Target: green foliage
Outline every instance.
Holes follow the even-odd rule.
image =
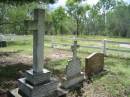
[[[83,33],[79,31],[82,29],[83,29],[83,28],[82,24],[85,17],[86,13],[90,8],[90,6],[88,5],[84,5],[80,4],[81,2],[81,0],[68,0],[66,5],[68,9],[67,8],[67,12],[73,19],[74,17],[74,19],[76,23],[76,33],[73,33],[79,35],[79,33]]]
[[[124,1],[108,0],[99,0],[99,2],[95,5],[91,6],[86,3],[82,3],[83,0],[67,0],[65,8],[61,7],[59,7],[53,10],[47,9],[46,12],[46,34],[65,34],[90,35],[102,35],[111,36],[126,37],[130,37],[130,27],[129,29],[130,24],[129,19],[130,21],[130,13],[129,15],[130,9],[130,5],[123,2]],[[3,1],[1,1],[0,6],[0,32],[3,33],[7,33],[26,34],[30,34],[30,32],[26,32],[24,29],[24,25],[23,21],[30,18],[32,14],[32,10],[39,4],[35,2],[31,3],[27,3],[29,2],[33,2],[31,0],[24,2],[24,0],[22,1],[25,3],[20,5],[22,6],[15,6],[18,4],[11,5],[7,3],[7,0]],[[19,2],[21,1],[17,0],[13,2]],[[50,2],[52,1],[48,1],[46,2]]]
[[[108,24],[108,30],[109,28],[110,32],[114,32],[109,34],[114,35],[116,36],[116,35],[125,37],[129,37],[130,35],[129,36],[130,31],[129,27],[130,25],[130,21],[129,23],[130,17],[130,12],[129,14],[130,10],[130,4],[129,6],[125,5],[121,6],[123,5],[120,5],[116,7],[114,11],[115,12],[108,13],[108,15],[112,17],[109,18],[110,23],[109,21],[110,24]]]
[[[26,34],[24,30],[24,20],[30,17],[31,16],[27,15],[27,13],[29,14],[36,6],[36,4],[34,3],[30,3],[32,4],[27,4],[19,6],[15,7],[17,6],[8,6],[6,3],[5,5],[3,4],[4,5],[6,9],[3,9],[7,12],[0,14],[4,16],[3,18],[2,16],[0,17],[2,21],[1,20],[0,27],[3,28],[1,32],[6,33],[16,33],[17,31],[17,34]]]
[[[64,8],[60,7],[57,9],[53,12],[52,12],[51,16],[52,14],[52,19],[55,30],[55,34],[58,34],[58,32],[63,33],[64,26],[63,28],[64,25],[63,24],[67,17],[67,14],[66,16]]]
[[[38,2],[43,0],[0,0],[0,3],[4,3],[14,5],[22,5],[27,3]],[[45,2],[50,3],[54,3],[56,1],[54,0],[45,0]]]

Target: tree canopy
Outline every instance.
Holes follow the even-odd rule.
[[[130,37],[130,4],[125,3],[124,1],[110,0],[99,0],[97,4],[93,5],[93,6],[86,3],[87,2],[83,3],[83,0],[67,0],[66,5],[65,7],[60,7],[62,6],[52,9],[48,8],[46,11],[46,34],[73,34],[82,35],[80,34],[87,35],[103,35],[121,37]],[[26,33],[24,30],[24,26],[23,21],[26,19],[30,18],[31,14],[33,10],[37,5],[38,0],[1,0],[0,3],[0,33],[7,33],[26,34],[31,34],[30,32]],[[48,3],[55,3],[51,0],[47,0]],[[15,6],[18,5],[21,4],[20,6]]]
[[[38,2],[40,1],[50,3],[54,3],[56,1],[54,0],[0,0],[0,3],[12,4],[12,5],[16,4],[14,5],[19,5],[27,3]]]

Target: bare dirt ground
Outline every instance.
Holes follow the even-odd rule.
[[[25,64],[32,64],[32,56],[27,55],[23,55],[12,53],[0,53],[0,65],[10,65],[22,63]]]
[[[0,55],[0,66],[5,65],[12,65],[21,63],[24,64],[28,64],[26,65],[32,64],[32,59],[34,58],[30,55],[20,54],[13,52],[1,52]],[[47,55],[45,58],[45,59],[48,58],[54,60],[61,59],[70,58],[72,55],[72,53],[68,51],[60,50],[54,50],[54,51],[48,54]]]
[[[53,51],[46,55],[47,57],[52,59],[53,60],[60,59],[64,59],[72,57],[72,52],[59,49],[54,49]]]
[[[17,79],[21,77],[21,75],[23,76],[24,71],[22,71],[19,69],[25,70],[29,68],[31,68],[32,62],[33,57],[30,55],[21,54],[14,52],[0,52],[0,68],[1,66],[0,71],[1,71],[0,73],[3,71],[1,70],[8,71],[4,74],[0,74],[0,97],[6,97],[7,95],[6,96],[6,91],[7,91],[16,87],[17,87]],[[47,58],[55,60],[62,59],[66,58],[71,57],[71,53],[66,51],[60,50],[56,50],[52,52],[45,57],[45,61],[46,59]],[[8,69],[13,69],[11,70],[15,69],[14,71],[16,72],[16,76],[15,77],[13,76],[8,76],[8,73],[10,73],[10,70]]]

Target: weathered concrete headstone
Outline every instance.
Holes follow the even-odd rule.
[[[28,30],[32,30],[33,32],[33,69],[31,70],[27,70],[25,74],[25,78],[22,78],[18,80],[19,90],[19,94],[23,97],[55,97],[53,96],[58,97],[65,96],[66,94],[67,93],[58,88],[59,83],[57,79],[51,77],[51,72],[44,68],[43,53],[44,31],[44,22],[45,10],[41,9],[35,9],[34,12],[34,20],[31,21],[31,20],[26,21],[25,23]],[[15,90],[11,92],[13,93],[18,90]]]
[[[94,53],[92,54],[86,58],[85,59],[85,73],[87,77],[90,77],[101,72],[102,70],[103,72],[104,64],[104,54],[102,53]]]
[[[80,64],[81,66],[81,61],[80,60],[77,56],[77,49],[79,46],[78,44],[77,46],[77,41],[74,41],[74,43],[71,47],[73,54],[73,55],[72,59],[68,61],[68,66],[67,64],[66,71],[65,72],[66,76],[62,83],[61,87],[67,89],[75,88],[75,86],[79,86],[79,84],[81,84],[83,82],[84,78],[84,76],[82,72],[81,73],[81,68]]]
[[[5,36],[1,34],[0,35],[0,47],[7,47],[7,43],[5,39]]]

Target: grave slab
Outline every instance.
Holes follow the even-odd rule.
[[[65,78],[62,82],[62,83],[61,87],[65,89],[70,89],[74,87],[75,88],[74,86],[81,86],[79,84],[83,83],[84,79],[84,75],[81,71],[81,62],[79,58],[77,56],[77,49],[79,46],[77,43],[77,41],[74,41],[74,43],[71,47],[73,54],[73,58],[72,56],[71,60],[68,61],[68,66],[67,64],[65,73],[66,74]]]

